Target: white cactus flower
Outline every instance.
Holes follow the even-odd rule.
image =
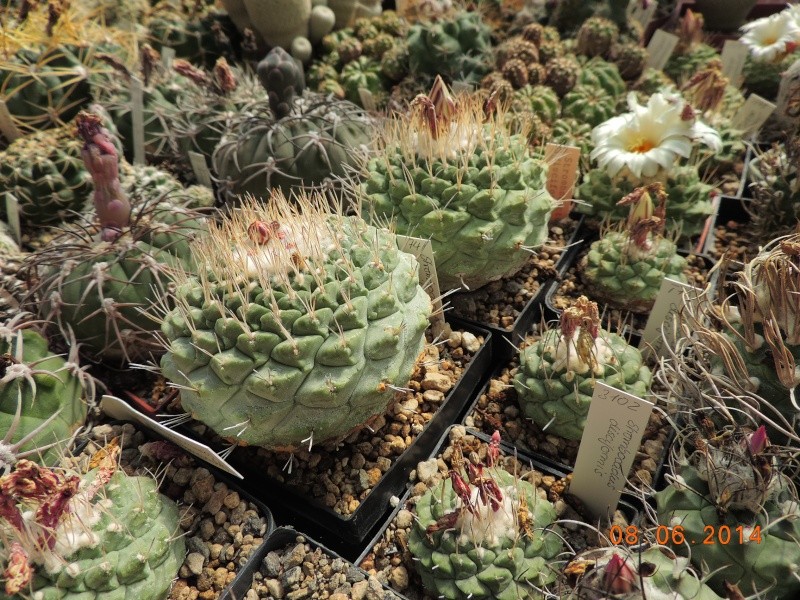
[[[631,112],[614,117],[596,127],[591,134],[595,147],[590,156],[612,177],[629,172],[639,179],[655,177],[661,170],[669,171],[679,157],[687,158],[698,141],[716,152],[722,151],[721,137],[714,129],[697,120],[692,109],[680,96],[661,93],[652,94],[646,105],[639,105],[635,93],[628,95],[628,104]]]
[[[771,16],[756,20],[740,28],[744,33],[740,40],[749,47],[750,53],[753,59],[760,62],[772,62],[780,60],[800,43],[800,7],[793,7]]]

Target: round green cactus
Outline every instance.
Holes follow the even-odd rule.
[[[699,44],[682,54],[676,53],[671,56],[664,68],[664,72],[676,82],[681,83],[690,78],[696,73],[707,67],[709,63],[720,58],[719,53],[712,47],[706,44]]]
[[[626,91],[627,87],[619,72],[618,67],[613,63],[597,57],[588,60],[583,64],[577,80],[577,84],[598,86],[604,90],[611,96],[615,98],[623,95]]]
[[[650,370],[644,365],[641,353],[617,334],[607,332],[599,327],[600,320],[596,304],[581,296],[574,306],[563,311],[560,326],[545,332],[536,343],[524,349],[520,356],[520,365],[513,382],[523,413],[547,433],[573,440],[580,440],[585,426],[595,385],[599,381],[642,398],[648,392],[652,377]],[[589,321],[593,326],[580,325]]]
[[[5,435],[0,441],[0,474],[18,458],[29,456],[34,459],[41,458],[44,463],[53,464],[60,452],[59,444],[65,444],[87,417],[87,399],[84,392],[90,388],[88,376],[81,371],[73,355],[66,359],[49,352],[46,340],[33,329],[12,327],[13,322],[0,328],[0,370],[4,375],[0,380],[0,429]]]
[[[246,206],[236,212],[230,224],[215,228],[193,248],[204,264],[197,277],[176,272],[175,309],[164,316],[162,328],[168,347],[160,365],[165,376],[180,386],[182,406],[222,436],[238,443],[277,449],[292,449],[313,443],[341,440],[372,417],[383,413],[393,397],[394,390],[407,384],[422,346],[432,303],[419,282],[418,263],[412,255],[400,251],[395,235],[366,225],[361,219],[333,214],[323,207],[324,198],[295,198],[302,211],[279,194],[272,194],[269,207]]]
[[[527,85],[515,91],[512,100],[512,112],[533,112],[546,123],[557,123],[561,110],[561,104],[557,95],[550,86],[540,85]]]
[[[556,524],[556,510],[550,502],[539,496],[534,486],[499,467],[470,464],[470,472],[479,471],[480,478],[473,489],[456,470],[451,471],[450,477],[424,494],[416,503],[416,517],[409,536],[408,545],[426,590],[435,597],[451,600],[538,600],[543,598],[541,589],[555,580],[557,573],[550,563],[564,548]]]
[[[383,104],[387,96],[381,71],[381,64],[373,59],[363,56],[344,67],[341,73],[340,81],[348,100],[358,105],[362,105],[361,94],[359,90],[363,89],[371,93],[377,105]]]
[[[372,216],[378,223],[393,218],[397,233],[431,239],[439,281],[443,289],[467,288],[473,289],[517,272],[528,260],[527,249],[542,244],[547,236],[547,223],[555,202],[545,189],[547,165],[528,151],[526,134],[508,134],[502,116],[485,123],[482,107],[474,98],[456,107],[442,81],[438,79],[430,96],[441,104],[435,111],[439,119],[435,124],[415,111],[408,115],[398,116],[388,125],[380,150],[365,166],[362,190]]]
[[[751,92],[768,99],[776,98],[781,80],[781,74],[789,69],[800,56],[800,50],[796,50],[774,62],[754,60],[750,55],[746,60],[743,71],[744,79],[744,86]]]
[[[579,84],[562,99],[562,116],[586,123],[593,127],[614,116],[616,112],[616,99],[608,94],[603,88],[593,85]]]
[[[107,459],[100,459],[101,466],[82,476],[74,472],[40,468],[28,461],[19,461],[15,470],[3,478],[4,507],[0,513],[4,534],[0,547],[0,556],[6,564],[5,591],[9,600],[28,598],[47,600],[140,598],[144,600],[161,600],[167,596],[185,555],[185,542],[179,534],[179,506],[158,492],[156,480],[149,477],[130,477]],[[116,461],[117,452],[110,455]]]
[[[591,136],[592,126],[577,119],[569,118],[560,118],[553,125],[552,136],[551,141],[558,144],[576,146],[580,148],[582,155],[588,156],[593,146]]]

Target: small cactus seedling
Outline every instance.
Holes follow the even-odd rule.
[[[423,495],[416,503],[417,518],[410,533],[408,545],[426,590],[436,597],[451,600],[531,600],[543,598],[543,588],[556,579],[557,571],[549,564],[563,549],[558,527],[554,525],[556,514],[554,506],[539,495],[532,484],[510,473],[498,465],[500,434],[496,431],[490,443],[485,464],[467,463],[451,470],[447,479]]]
[[[688,281],[684,272],[688,265],[685,258],[679,255],[674,242],[664,237],[662,233],[665,221],[667,195],[662,184],[656,183],[635,190],[620,201],[619,205],[631,207],[624,231],[612,230],[605,232],[600,239],[592,243],[590,250],[582,262],[583,276],[591,287],[593,296],[610,304],[636,312],[647,312],[652,308],[664,278],[669,277],[680,282]]]
[[[173,311],[165,311],[162,326],[167,352],[161,361],[162,373],[180,389],[182,407],[224,437],[236,443],[285,450],[341,439],[387,408],[397,388],[407,385],[424,343],[424,332],[432,310],[431,301],[419,282],[418,263],[412,255],[399,250],[394,234],[367,225],[362,219],[332,212],[321,195],[299,195],[291,202],[275,191],[266,207],[252,201],[235,210],[227,222],[211,226],[209,234],[199,239],[190,249],[201,265],[197,275],[181,270],[172,274],[176,284]]]
[[[52,600],[76,598],[94,599],[135,597],[145,600],[162,600],[168,594],[185,554],[184,539],[176,535],[179,528],[179,512],[176,504],[158,493],[156,481],[148,477],[129,477],[118,466],[119,446],[101,449],[92,459],[93,469],[87,474],[41,467],[30,461],[20,460],[11,472],[0,478],[0,562],[4,567],[5,597],[12,599],[35,599]]]
[[[582,295],[574,305],[562,312],[559,327],[547,330],[536,343],[524,349],[520,356],[520,365],[513,382],[523,413],[547,433],[574,440],[581,440],[595,385],[598,381],[643,398],[648,391],[652,376],[648,367],[643,364],[641,353],[617,334],[610,333],[601,328],[597,305]]]

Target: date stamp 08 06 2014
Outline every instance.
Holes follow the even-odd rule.
[[[739,525],[733,528],[727,525],[720,525],[716,526],[708,525],[704,527],[702,539],[687,539],[686,533],[683,526],[677,525],[670,527],[659,525],[654,530],[655,542],[660,545],[682,545],[686,544],[721,545],[753,543],[760,544],[762,534],[760,525],[749,526]],[[639,527],[635,525],[622,526],[615,525],[610,528],[609,539],[613,545],[623,545],[634,546],[646,541]]]

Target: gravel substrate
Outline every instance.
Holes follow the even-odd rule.
[[[643,331],[647,321],[647,314],[639,314],[624,310],[611,307],[593,297],[592,292],[592,287],[584,282],[581,271],[581,262],[589,248],[579,254],[574,265],[571,266],[552,295],[548,295],[547,302],[549,307],[559,312],[571,306],[580,296],[585,295],[591,300],[597,301],[600,311],[602,323],[613,331],[620,332],[626,327],[631,327],[632,331],[639,333]],[[708,275],[709,267],[700,255],[691,254],[687,256],[688,267],[684,272],[690,285],[694,285],[700,288],[704,288]]]
[[[758,253],[759,245],[753,225],[749,222],[745,223],[730,221],[722,225],[716,225],[714,243],[708,249],[709,254],[714,258],[720,258],[727,252],[731,259],[744,263],[755,257]]]
[[[411,600],[435,600],[423,590],[407,545],[408,538],[414,517],[414,508],[418,499],[429,489],[437,485],[448,476],[456,443],[460,445],[464,458],[469,459],[471,453],[475,453],[481,462],[486,458],[486,444],[467,432],[464,427],[457,426],[451,429],[449,442],[438,456],[421,463],[411,474],[413,485],[410,496],[405,505],[396,515],[377,543],[359,566]],[[503,456],[499,462],[508,472],[517,473],[536,487],[540,496],[554,503],[559,520],[570,520],[585,521],[574,505],[574,499],[563,496],[570,478],[560,479],[533,469],[511,456]],[[599,539],[596,531],[575,523],[561,522],[568,543],[577,552],[599,545]],[[627,518],[621,511],[617,511],[611,524],[624,526],[628,524]],[[569,560],[568,553],[564,553],[563,561]]]
[[[455,294],[449,298],[455,312],[460,317],[503,329],[511,329],[522,311],[528,303],[539,291],[543,284],[557,277],[556,264],[577,229],[578,221],[568,218],[550,226],[548,242],[534,254],[526,264],[516,275],[493,282],[473,292]]]
[[[487,389],[479,397],[475,406],[465,419],[465,425],[490,434],[499,429],[503,439],[524,451],[541,455],[571,468],[575,463],[580,441],[566,439],[556,435],[545,433],[532,421],[524,416],[519,405],[517,393],[513,386],[513,379],[518,367],[518,359],[515,355],[510,365],[502,370],[500,375],[491,379]],[[652,486],[659,466],[665,453],[671,430],[669,424],[659,412],[653,411],[643,436],[642,443],[636,455],[628,479],[631,486],[645,490]],[[538,338],[529,335],[522,347],[528,346]]]
[[[187,555],[169,596],[173,600],[215,600],[234,579],[239,570],[244,566],[253,552],[262,543],[268,527],[268,521],[256,504],[248,502],[223,482],[217,480],[209,470],[199,465],[194,458],[170,443],[166,449],[147,443],[152,440],[131,424],[115,424],[101,423],[93,427],[85,437],[87,443],[80,454],[68,460],[76,468],[85,470],[92,455],[109,441],[118,436],[122,450],[120,464],[128,475],[157,475],[160,482],[160,491],[181,506],[181,530],[186,539]]]
[[[411,445],[440,407],[484,341],[483,337],[459,330],[446,332],[446,342],[436,345],[428,344],[408,385],[409,391],[397,392],[394,403],[386,414],[375,419],[368,426],[344,440],[338,447],[321,447],[299,450],[292,454],[249,447],[237,448],[231,457],[231,464],[252,473],[257,472],[291,486],[303,494],[320,501],[341,515],[351,515],[403,452]],[[207,428],[200,423],[193,422],[191,427],[201,437],[210,437]],[[429,330],[428,341],[433,342]]]
[[[341,558],[330,555],[319,547],[313,546],[302,535],[298,535],[292,542],[267,554],[254,576],[253,583],[243,600],[297,600],[306,598],[324,600],[393,600],[399,598],[395,594],[384,589],[382,585],[375,577],[365,575],[363,571]]]

